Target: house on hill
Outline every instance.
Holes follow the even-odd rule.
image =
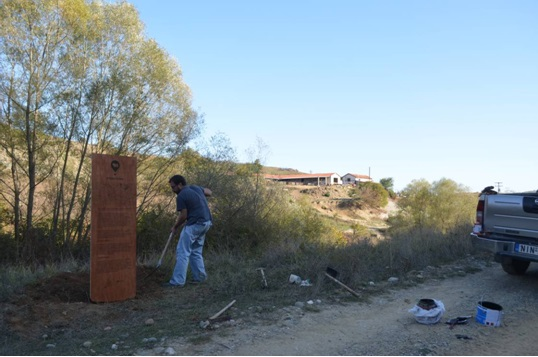
[[[264,174],[265,179],[274,181],[283,182],[287,184],[302,185],[324,186],[333,185],[338,185],[342,184],[342,180],[341,176],[336,173],[324,173],[320,174],[300,174],[278,175]]]
[[[367,175],[365,175],[348,173],[343,176],[342,177],[342,184],[346,185],[347,184],[354,184],[354,185],[358,184],[362,182],[370,182],[373,180]]]

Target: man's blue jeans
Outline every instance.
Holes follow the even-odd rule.
[[[201,282],[205,280],[207,276],[202,255],[203,248],[206,234],[212,224],[210,220],[201,224],[187,225],[182,229],[176,251],[176,264],[174,269],[172,278],[170,280],[170,284],[183,286],[186,281],[188,267],[190,262],[191,271],[193,280]]]

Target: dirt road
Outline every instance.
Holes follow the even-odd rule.
[[[166,341],[166,346],[172,347],[178,355],[190,355],[535,355],[537,350],[536,332],[538,328],[538,264],[532,264],[526,275],[518,277],[504,273],[499,264],[484,266],[480,272],[438,280],[432,280],[408,289],[391,289],[386,294],[372,298],[369,303],[348,303],[336,305],[319,304],[319,312],[303,312],[300,317],[292,318],[294,306],[282,311],[282,318],[275,323],[237,326],[213,331],[209,343],[196,344],[180,339]],[[409,310],[420,298],[430,298],[443,301],[446,311],[440,323],[433,325],[418,324]],[[504,313],[501,327],[488,327],[474,321],[477,303],[482,299],[502,305]],[[448,318],[473,314],[473,318],[467,325],[457,325],[452,329],[445,323]]]

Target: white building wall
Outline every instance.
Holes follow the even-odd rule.
[[[334,174],[330,176],[330,181],[329,185],[341,185],[342,183],[342,179],[339,174]]]
[[[352,184],[357,184],[360,182],[367,182],[372,181],[371,179],[359,178],[358,178],[354,175],[349,173],[342,176],[342,183],[343,185]]]

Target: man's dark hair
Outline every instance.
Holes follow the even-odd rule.
[[[169,179],[169,183],[173,183],[172,182],[176,185],[180,184],[180,183],[184,186],[186,186],[187,185],[186,180],[183,176],[179,175],[174,175]]]

